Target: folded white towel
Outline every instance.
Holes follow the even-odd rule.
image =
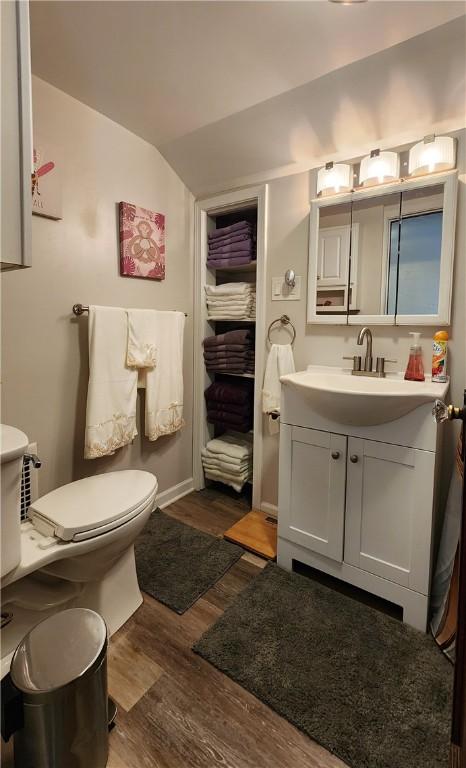
[[[154,310],[126,309],[128,320],[128,338],[126,362],[129,367],[140,368],[153,368],[156,364],[156,351],[153,332],[154,324]]]
[[[153,335],[157,352],[157,367],[145,370],[146,388],[146,396],[145,433],[149,440],[154,441],[162,435],[170,434],[182,428],[185,424],[183,417],[183,341],[185,318],[183,313],[171,311],[153,311]]]
[[[255,289],[255,285],[247,282],[239,282],[235,283],[227,283],[217,286],[206,285],[205,290],[206,294],[211,296],[241,293],[248,293]]]
[[[264,414],[276,414],[280,412],[280,406],[281,390],[280,377],[287,374],[295,372],[295,366],[291,344],[282,345],[278,344],[272,344],[267,361],[262,392],[262,409]],[[279,428],[278,419],[269,418],[269,430],[271,434],[278,432]]]
[[[233,488],[236,492],[240,493],[244,485],[248,478],[245,480],[237,480],[236,478],[230,477],[216,470],[207,469],[204,473],[206,478],[216,481],[219,481]]]
[[[237,481],[242,480],[244,481],[250,478],[252,470],[251,468],[240,472],[236,471],[232,473],[223,467],[220,467],[208,461],[204,461],[203,464],[204,469],[210,471],[216,471],[220,472],[225,476],[229,478]]]
[[[117,449],[131,442],[138,433],[136,426],[137,370],[126,367],[126,357],[128,326],[126,312],[122,309],[109,307],[89,306],[89,380],[87,400],[84,457],[90,459],[114,454]]]
[[[208,312],[217,312],[222,313],[234,311],[239,312],[249,312],[253,308],[248,304],[243,304],[233,303],[230,305],[221,305],[223,306],[215,305],[208,305]]]
[[[202,457],[208,460],[221,462],[226,466],[233,468],[244,468],[252,464],[252,453],[247,457],[240,459],[224,453],[216,453],[204,447],[201,451]]]
[[[214,312],[208,314],[209,319],[216,320],[223,320],[227,321],[231,319],[232,320],[246,320],[250,319],[250,315],[248,311],[243,312],[227,313],[228,312],[222,313]]]
[[[243,438],[224,433],[221,438],[214,438],[207,443],[206,448],[209,452],[216,454],[224,454],[233,458],[241,460],[252,456],[253,450],[252,442],[250,438]]]
[[[223,470],[231,474],[241,474],[244,472],[250,471],[252,467],[252,461],[247,461],[241,464],[237,464],[216,458],[214,454],[207,455],[203,453],[202,460],[204,465]]]
[[[243,307],[247,307],[252,306],[252,302],[249,297],[243,299],[233,297],[227,301],[220,301],[216,299],[207,299],[207,306],[214,307],[223,308],[227,308],[233,306]]]

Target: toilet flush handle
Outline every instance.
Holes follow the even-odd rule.
[[[42,464],[41,460],[39,458],[36,454],[32,454],[26,453],[24,456],[24,458],[27,462],[32,463],[33,467],[36,469],[40,468]]]

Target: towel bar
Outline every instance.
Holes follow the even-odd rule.
[[[74,315],[79,316],[89,311],[89,306],[83,305],[81,303],[77,303],[73,305],[72,310],[74,314]],[[188,317],[187,313],[184,313],[185,317]],[[174,311],[176,310],[172,310],[170,311]]]

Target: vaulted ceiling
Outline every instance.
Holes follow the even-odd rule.
[[[435,32],[441,26],[454,36],[464,34],[465,2],[377,1],[347,7],[319,0],[311,2],[176,2],[144,2],[137,0],[122,2],[46,2],[34,0],[31,5],[32,72],[157,146],[194,192],[254,171],[293,162],[296,146],[322,131],[322,115],[331,116],[325,94],[333,89],[337,75],[356,99],[358,86],[364,90],[372,76],[370,69],[356,68],[348,81],[348,74],[357,63],[399,45],[401,61],[406,54],[404,42],[431,31],[430,44],[446,46],[444,60],[450,54],[446,32]],[[430,55],[424,43],[417,48],[421,58]],[[295,135],[295,146],[290,149],[290,131]],[[284,131],[281,149],[279,131]],[[282,124],[285,112],[290,118]]]

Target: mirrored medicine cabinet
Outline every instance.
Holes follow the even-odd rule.
[[[449,325],[450,319],[454,252],[457,189],[457,170],[446,173],[356,190],[350,193],[319,198],[312,201],[310,216],[310,241],[307,322],[324,324]]]

